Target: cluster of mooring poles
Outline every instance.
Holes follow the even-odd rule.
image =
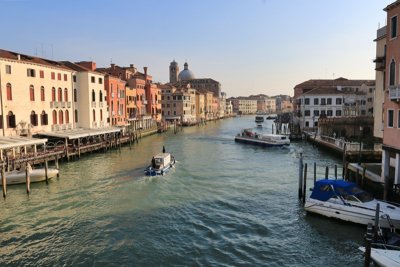
[[[299,169],[298,198],[303,201],[301,202],[304,204],[306,199],[306,195],[307,175],[307,171],[308,165],[307,163],[303,164],[303,153],[300,153],[299,162]],[[313,173],[314,175],[313,180],[315,184],[317,177],[317,166],[315,162],[314,163],[313,168]],[[334,175],[335,179],[338,179],[338,167],[335,163],[334,168]],[[325,179],[328,179],[329,175],[329,168],[327,165],[325,168]],[[344,179],[345,175],[345,168],[343,165],[342,172],[342,176]]]
[[[26,189],[28,196],[30,193],[30,182],[31,184],[30,178],[30,174],[31,166],[28,160],[27,160],[23,162],[20,162],[20,166],[24,165],[25,169],[25,175]],[[5,162],[3,162],[1,169],[1,176],[2,186],[3,198],[6,198],[7,192],[7,182],[6,175],[7,175],[5,171],[7,167],[6,166]],[[45,172],[45,179],[47,185],[48,183],[48,159],[46,158],[44,162]],[[58,171],[59,167],[58,160],[58,155],[56,155],[55,158],[55,167]],[[57,177],[59,177],[59,173],[57,173]]]

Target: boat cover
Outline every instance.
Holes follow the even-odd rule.
[[[363,193],[363,191],[357,187],[356,183],[349,182],[342,180],[336,180],[322,179],[324,180],[319,180],[315,182],[313,191],[310,198],[315,199],[322,201],[326,201],[335,195],[338,196],[355,195],[359,193]]]

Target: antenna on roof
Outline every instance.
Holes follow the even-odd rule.
[[[110,60],[110,64],[114,63],[113,62],[112,57]]]
[[[53,54],[53,46],[51,43],[50,47],[51,45],[51,59],[53,60],[54,59]]]

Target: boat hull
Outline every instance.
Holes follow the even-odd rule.
[[[380,266],[385,267],[400,267],[400,252],[399,250],[381,249],[375,248],[371,248],[371,258],[374,262]],[[359,247],[359,251],[360,250],[365,253],[365,248],[363,247]]]
[[[5,173],[7,185],[22,184],[26,183],[26,175],[25,171],[10,171],[12,172]],[[29,175],[31,183],[45,181],[46,179],[45,173],[45,169],[35,169],[31,170]],[[50,179],[58,175],[59,171],[56,169],[48,169],[47,176],[48,174],[48,179]],[[2,185],[2,181],[0,178],[0,185]]]
[[[375,224],[375,212],[374,207],[355,207],[351,205],[346,205],[315,200],[307,200],[304,207],[306,211],[328,217],[359,224],[366,225],[369,223]],[[391,213],[381,210],[380,215],[379,225],[384,228],[390,228],[391,226],[389,222],[386,218],[386,213],[390,216],[392,225],[397,229],[400,229],[400,221],[399,214],[395,215]],[[385,205],[382,201],[381,208]]]
[[[172,162],[163,168],[161,169],[155,169],[150,166],[148,166],[145,170],[145,175],[148,176],[156,176],[163,175],[171,169],[175,164],[175,158]]]
[[[236,142],[255,145],[266,147],[281,147],[288,146],[291,144],[287,143],[280,143],[272,142],[265,140],[257,139],[253,138],[249,138],[240,136],[236,136],[235,139]]]

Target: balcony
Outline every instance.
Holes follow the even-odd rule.
[[[53,124],[55,125],[51,125],[51,130],[54,131],[58,131],[59,129],[59,125]]]
[[[97,128],[97,122],[92,122],[92,128]]]
[[[72,123],[68,123],[67,126],[68,129],[72,129]]]
[[[51,101],[50,103],[50,107],[53,108],[58,108],[59,106],[59,102],[57,101]]]
[[[380,56],[375,58],[373,62],[376,63],[375,68],[376,71],[384,71],[386,67],[386,57],[384,56]]]
[[[145,106],[147,104],[147,100],[143,100],[142,102]]]
[[[104,122],[102,120],[100,123],[100,127],[104,127]]]
[[[61,129],[64,130],[68,129],[67,128],[67,126],[68,125],[65,124],[61,125]]]
[[[64,102],[60,102],[60,104],[61,108],[65,108],[66,106],[66,102],[62,101]]]
[[[71,101],[68,101],[67,103],[67,107],[70,108],[71,108]]]
[[[389,99],[393,101],[399,101],[400,99],[400,87],[392,86],[391,86],[388,88],[389,92]]]

